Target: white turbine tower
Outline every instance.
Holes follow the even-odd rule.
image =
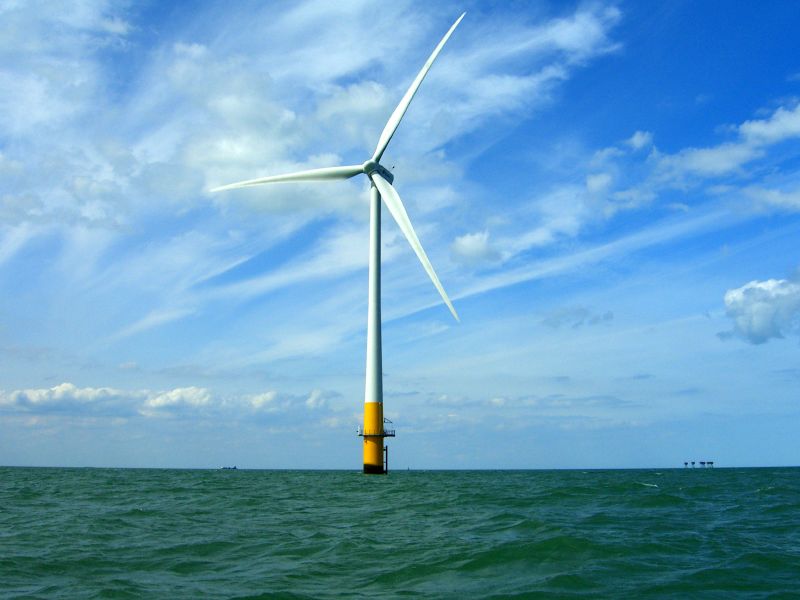
[[[347,179],[363,173],[371,179],[370,200],[370,237],[367,347],[364,426],[360,433],[364,439],[364,473],[385,473],[389,462],[384,463],[383,438],[393,436],[395,432],[385,430],[383,416],[380,282],[381,246],[380,238],[381,198],[399,226],[454,318],[458,321],[458,316],[435,272],[415,232],[401,199],[392,184],[394,176],[379,163],[382,156],[420,85],[445,44],[466,13],[462,13],[435,48],[386,123],[373,155],[361,165],[340,166],[316,169],[243,181],[215,188],[210,191],[215,192],[264,184],[303,181],[323,181]]]

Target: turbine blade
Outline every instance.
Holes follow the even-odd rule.
[[[265,177],[238,182],[214,188],[209,191],[216,192],[270,183],[277,183],[303,181],[334,180],[351,178],[356,175],[364,173],[363,165],[352,165],[350,166],[344,166],[321,168],[280,175]]]
[[[384,202],[422,264],[428,275],[455,319],[460,320],[451,302],[439,280],[414,230],[400,197],[393,186],[377,172],[373,172],[369,175],[377,188]]]
[[[377,146],[372,158],[373,161],[379,161],[406,111],[409,105],[421,83],[445,44],[466,13],[462,13],[436,47],[410,86],[387,122],[378,142]]]

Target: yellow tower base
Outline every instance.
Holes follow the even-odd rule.
[[[364,428],[358,434],[363,437],[363,473],[368,474],[385,474],[389,467],[384,460],[384,446],[383,441],[385,437],[394,437],[394,430],[384,430],[383,408],[381,402],[367,402],[364,406]]]

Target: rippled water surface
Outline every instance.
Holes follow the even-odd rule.
[[[82,598],[395,597],[568,597],[781,598],[800,597],[800,468],[679,470],[395,472],[387,476],[364,476],[357,472],[0,468],[0,597]]]

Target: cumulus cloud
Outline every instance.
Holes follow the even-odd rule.
[[[637,130],[632,136],[625,141],[625,143],[635,150],[638,150],[652,145],[652,133],[644,131]]]
[[[167,409],[184,406],[189,407],[199,407],[209,405],[212,399],[210,392],[206,389],[192,386],[184,388],[178,388],[165,392],[160,393],[147,399],[143,406],[150,409]]]
[[[313,389],[306,399],[304,404],[309,409],[316,410],[327,409],[331,409],[331,400],[340,396],[337,392],[320,390],[321,389]]]
[[[194,387],[178,388],[165,391],[133,390],[124,390],[107,387],[96,388],[90,387],[81,388],[68,381],[49,388],[37,388],[17,390],[8,392],[0,391],[0,406],[6,409],[32,413],[55,412],[75,414],[93,414],[111,416],[132,416],[138,413],[145,416],[152,416],[159,413],[184,408],[196,408],[210,405],[215,400],[207,389]]]
[[[8,397],[8,402],[17,402],[21,404],[39,405],[54,404],[65,402],[73,402],[83,404],[91,403],[103,398],[119,395],[119,391],[109,388],[78,388],[72,383],[63,383],[51,388],[45,389],[29,389],[12,392]]]
[[[47,415],[142,418],[159,418],[179,415],[186,418],[205,418],[211,416],[218,419],[235,419],[257,417],[269,422],[282,421],[308,409],[314,410],[322,418],[337,412],[331,401],[339,396],[338,392],[313,389],[307,395],[293,394],[281,394],[275,390],[252,394],[221,396],[204,387],[190,386],[158,391],[148,390],[126,390],[107,387],[80,387],[68,382],[48,388],[36,388],[7,391],[0,390],[0,411],[21,414],[43,414]]]
[[[471,266],[475,266],[495,262],[500,259],[500,252],[490,243],[488,231],[465,234],[456,238],[451,245],[451,256],[453,260],[464,265]]]
[[[116,416],[134,414],[136,404],[144,397],[141,393],[131,393],[109,387],[97,388],[80,388],[69,382],[66,382],[49,388],[37,388],[17,390],[7,392],[0,390],[0,407],[10,410],[34,413],[53,413],[90,414]]]
[[[278,396],[277,391],[271,390],[263,393],[254,395],[249,397],[248,400],[251,406],[256,410],[262,410],[266,411],[277,410],[276,400]]]
[[[800,330],[800,282],[783,279],[770,279],[763,281],[752,281],[739,288],[728,290],[724,297],[727,315],[733,322],[734,330],[721,335],[727,337],[734,334],[753,344],[762,344],[774,338],[783,338],[791,334],[797,334]]]
[[[315,389],[309,395],[305,402],[306,406],[311,409],[315,409],[324,406],[326,400],[321,390]]]
[[[772,144],[791,138],[800,136],[800,103],[792,108],[780,107],[767,119],[755,120],[749,120],[741,124],[738,129],[741,136],[750,143],[759,145]]]

